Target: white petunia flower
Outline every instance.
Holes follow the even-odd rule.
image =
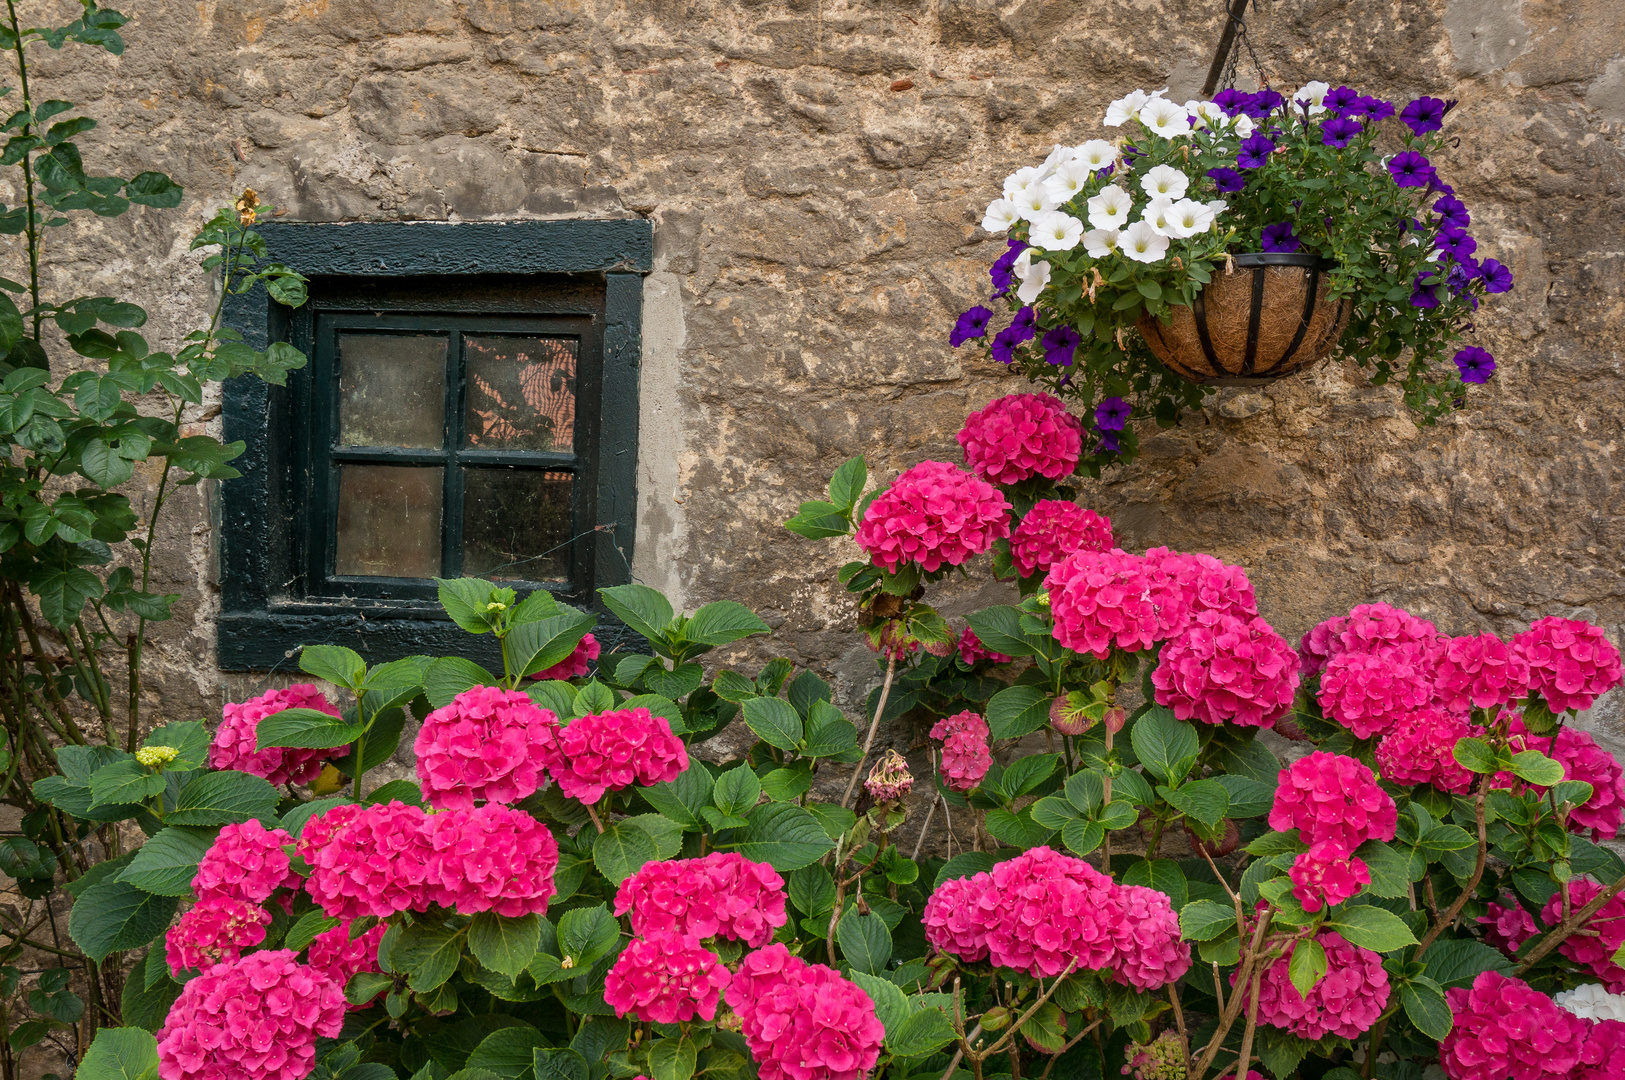
[[[1239,114],[1233,118],[1230,118],[1235,131],[1242,140],[1251,136],[1256,126],[1254,120],[1245,114]]]
[[[1133,206],[1132,197],[1128,192],[1114,184],[1107,186],[1087,201],[1089,224],[1098,229],[1120,229],[1127,223]]]
[[[1123,255],[1133,260],[1145,263],[1153,263],[1161,261],[1165,255],[1169,246],[1169,239],[1155,230],[1149,222],[1142,220],[1133,224],[1119,235],[1119,249]]]
[[[1168,216],[1174,204],[1174,200],[1160,196],[1150,200],[1142,213],[1141,220],[1150,224],[1159,234],[1170,237],[1174,235],[1169,229]]]
[[[1580,1018],[1598,1022],[1606,1020],[1625,1021],[1625,995],[1611,994],[1600,984],[1585,984],[1571,990],[1559,992],[1554,997],[1555,1003]]]
[[[1017,297],[1024,304],[1032,304],[1049,282],[1051,270],[1050,263],[1043,261],[1033,262],[1032,257],[1033,249],[1029,247],[1022,251],[1013,266],[1013,272],[1021,283],[1017,290]]]
[[[1114,163],[1117,155],[1116,145],[1105,140],[1093,139],[1074,149],[1074,161],[1084,164],[1092,170],[1097,171]]]
[[[1141,182],[1141,190],[1153,198],[1165,197],[1171,200],[1177,200],[1185,197],[1189,184],[1189,178],[1180,169],[1164,164],[1150,168]]]
[[[1153,97],[1138,88],[1126,96],[1110,103],[1102,124],[1114,127],[1122,126],[1129,119],[1140,111]]]
[[[1029,166],[1018,170],[1006,178],[1003,185],[1003,196],[1008,199],[1013,199],[1016,193],[1039,179],[1040,168]]]
[[[1093,175],[1093,169],[1087,164],[1076,159],[1070,159],[1058,168],[1056,172],[1045,181],[1046,187],[1057,205],[1065,204],[1078,195]]]
[[[1220,130],[1227,126],[1228,117],[1218,105],[1211,101],[1188,100],[1185,104],[1186,111],[1193,119],[1194,126]]]
[[[1081,238],[1084,231],[1083,223],[1073,216],[1057,210],[1051,210],[1033,221],[1030,233],[1031,243],[1046,250],[1063,251],[1073,249]]]
[[[1185,238],[1209,231],[1215,224],[1215,213],[1204,203],[1188,199],[1179,199],[1165,212],[1166,230],[1169,235],[1179,238]]]
[[[1059,144],[1055,144],[1053,149],[1039,169],[1039,175],[1046,178],[1054,174],[1062,165],[1071,160],[1074,153],[1073,148]]]
[[[1323,101],[1330,88],[1329,84],[1321,81],[1311,81],[1292,95],[1290,100],[1298,104],[1300,109],[1307,105],[1307,110],[1310,115],[1316,115],[1326,111]]]
[[[1228,208],[1228,203],[1223,199],[1208,200],[1205,205],[1215,216],[1225,212]]]
[[[1138,114],[1140,122],[1153,133],[1159,136],[1171,139],[1188,134],[1192,131],[1189,115],[1183,107],[1172,101],[1160,97],[1149,102]]]
[[[1035,180],[1014,194],[1011,199],[1021,217],[1026,220],[1031,221],[1041,214],[1055,208],[1059,204],[1051,195],[1043,181]]]
[[[981,224],[983,229],[991,233],[1004,233],[1022,218],[1016,205],[1008,199],[1001,198],[993,201],[987,207]]]
[[[1099,229],[1094,229],[1085,233],[1082,238],[1088,255],[1094,258],[1101,258],[1118,249],[1119,232],[1115,230]]]

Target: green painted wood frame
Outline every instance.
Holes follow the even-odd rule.
[[[582,546],[576,562],[588,561],[563,599],[595,607],[593,589],[629,581],[635,529],[639,362],[641,350],[642,276],[652,269],[652,224],[642,219],[443,223],[434,222],[268,223],[260,228],[273,258],[312,278],[314,303],[295,311],[272,302],[262,289],[226,299],[224,321],[257,348],[280,339],[313,351],[315,304],[374,294],[393,311],[432,310],[484,317],[589,318],[601,348],[597,451],[590,503],[598,530]],[[248,379],[228,380],[223,392],[224,439],[245,441],[246,452],[233,463],[244,475],[220,484],[219,514],[221,609],[217,625],[218,663],[223,670],[296,671],[296,650],[301,644],[328,643],[350,646],[375,663],[411,654],[460,654],[490,664],[497,655],[488,636],[471,637],[443,618],[428,599],[324,595],[311,577],[308,545],[296,523],[317,449],[309,431],[315,364],[291,375],[287,388]],[[625,630],[598,607],[604,651],[610,652]]]

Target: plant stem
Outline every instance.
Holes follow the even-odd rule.
[[[33,339],[37,342],[41,336],[42,313],[40,312],[39,257],[41,235],[37,215],[30,154],[25,153],[20,163],[24,175],[27,216],[26,234],[29,263],[29,282],[33,313]],[[14,38],[14,46],[22,96],[22,107],[32,112],[32,104],[29,87],[24,38],[17,17],[14,0],[6,0],[9,19]],[[32,133],[32,122],[23,125],[22,134],[26,137]]]
[[[1440,918],[1436,919],[1417,947],[1412,959],[1419,959],[1446,928],[1452,925],[1474,893],[1483,875],[1487,859],[1486,801],[1488,788],[1493,778],[1489,773],[1480,780],[1475,801],[1475,814],[1477,830],[1478,848],[1474,871],[1462,888],[1457,898]]]
[[[1252,1054],[1252,1047],[1256,1028],[1262,966],[1256,968],[1250,980],[1248,1005],[1246,1011],[1246,1022],[1236,1068],[1237,1080],[1244,1080]]]
[[[869,727],[860,759],[855,765],[840,805],[843,809],[848,806],[861,776],[864,764],[870,751],[887,704],[895,673],[896,656],[889,656],[885,677],[874,715]]]
[[[935,795],[932,801],[911,855],[911,860],[917,861],[937,805],[942,801],[940,792]]]
[[[1567,918],[1543,938],[1538,945],[1525,956],[1514,971],[1514,975],[1521,975],[1584,925],[1586,921],[1625,888],[1625,876],[1599,893],[1587,904]]]

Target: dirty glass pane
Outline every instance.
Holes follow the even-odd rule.
[[[509,468],[467,468],[464,474],[464,574],[502,580],[567,581],[570,569],[569,548],[572,474]]]
[[[467,380],[465,428],[469,445],[482,448],[567,452],[572,451],[576,402],[577,339],[467,334],[464,339]]]
[[[340,466],[335,573],[342,576],[372,576],[426,578],[441,575],[441,523],[443,468],[345,464]]]
[[[346,446],[381,446],[438,449],[443,445],[447,335],[409,334],[343,333],[338,335],[340,382],[340,444]]]

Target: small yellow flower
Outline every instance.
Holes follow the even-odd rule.
[[[1040,591],[1036,597],[1036,601],[1039,607],[1044,608],[1050,607],[1050,595],[1048,591]]]
[[[492,601],[486,605],[486,611],[493,613],[499,613],[507,609],[507,604],[496,601]]]
[[[179,753],[177,748],[165,746],[152,746],[138,749],[135,753],[136,760],[144,767],[152,768],[167,764],[177,758]]]
[[[245,189],[234,205],[243,226],[251,226],[257,221],[257,210],[260,205],[260,201],[256,192],[251,189]]]

